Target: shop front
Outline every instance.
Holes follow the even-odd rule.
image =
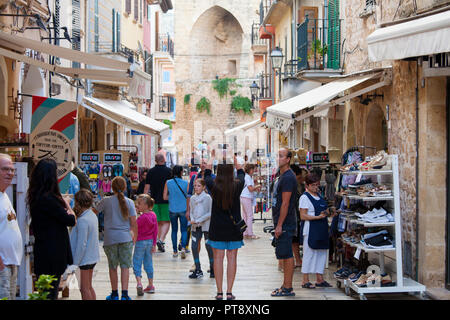
[[[406,19],[384,24],[367,37],[369,59],[374,62],[391,60],[393,68],[393,84],[387,100],[385,95],[383,104],[388,134],[388,148],[390,152],[399,154],[400,172],[402,179],[400,187],[401,193],[401,205],[405,215],[406,227],[403,232],[405,244],[405,270],[413,278],[432,288],[449,288],[449,249],[448,182],[448,107],[450,66],[449,61],[450,44],[447,40],[450,36],[450,12],[447,6]]]

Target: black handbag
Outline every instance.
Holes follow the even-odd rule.
[[[235,221],[232,215],[231,216],[231,211],[229,211],[229,216],[237,230],[241,233],[239,234],[243,234],[247,228],[247,226],[244,220],[242,218],[239,222],[235,222]]]

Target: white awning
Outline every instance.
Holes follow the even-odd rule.
[[[0,31],[0,46],[24,53],[26,48],[27,48],[61,58],[82,63],[89,65],[93,65],[111,69],[127,71],[130,67],[129,63],[108,58],[97,55],[75,50],[54,45],[19,36],[17,34],[13,35]]]
[[[292,124],[296,121],[302,120],[318,113],[333,106],[370,91],[388,84],[391,82],[391,68],[384,71],[361,75],[344,77],[291,98],[274,105],[267,108],[267,112],[266,123],[268,127],[285,132],[286,132]],[[357,91],[339,98],[332,100],[345,91],[362,83],[371,79],[379,78],[382,77],[380,81],[374,84],[365,87]],[[302,110],[315,107],[312,111],[301,114]]]
[[[242,130],[243,131],[249,130],[249,129],[260,126],[264,125],[264,122],[261,121],[261,119],[257,119],[250,122],[246,123],[245,123],[239,126],[226,130],[225,130],[224,134],[227,136],[233,134],[235,134]]]
[[[89,97],[84,97],[81,105],[87,109],[92,111],[111,121],[139,132],[151,135],[161,135],[164,139],[169,133],[169,126],[157,120],[150,118],[143,114],[132,109],[132,104],[125,100],[119,100],[101,99]]]
[[[410,57],[415,57],[435,54],[439,53],[450,52],[450,10],[411,20],[386,27],[379,28],[367,37],[369,59],[372,61],[393,60],[398,60]]]

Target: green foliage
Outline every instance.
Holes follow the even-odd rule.
[[[237,112],[241,110],[244,111],[245,114],[251,114],[252,112],[252,101],[247,97],[243,97],[240,95],[234,97],[231,103],[231,109],[236,111]]]
[[[212,81],[213,87],[213,89],[217,91],[220,99],[228,95],[229,90],[230,86],[236,86],[236,79],[232,78],[225,78],[223,79],[216,79]]]
[[[322,47],[321,41],[318,39],[316,39],[316,40],[312,42],[310,51],[308,54],[308,59],[314,56],[314,52],[315,52],[323,58],[327,53],[328,49],[328,45],[324,44]]]
[[[53,288],[52,282],[56,280],[56,277],[55,277],[51,275],[40,275],[39,279],[35,282],[35,287],[37,291],[37,293],[30,293],[28,294],[29,298],[29,300],[47,300],[47,297],[49,293],[48,289],[49,290]]]
[[[230,90],[229,93],[232,97],[233,96],[235,95],[237,91],[235,90]]]
[[[184,102],[185,106],[187,104],[189,104],[191,96],[193,95],[191,94],[186,94],[184,97]]]
[[[202,112],[204,110],[206,110],[208,114],[212,114],[210,112],[210,100],[205,97],[203,97],[197,102],[196,107],[197,111]]]
[[[163,122],[164,124],[168,125],[171,130],[172,128],[172,122],[170,120],[166,119],[164,119]]]

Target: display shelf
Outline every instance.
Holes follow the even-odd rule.
[[[394,196],[381,196],[373,197],[367,196],[369,197],[363,197],[355,195],[344,195],[350,199],[366,201],[381,201],[394,200]]]
[[[367,287],[360,287],[351,281],[345,281],[345,286],[351,289],[360,295],[360,300],[366,300],[365,294],[370,294],[393,293],[403,293],[416,292],[420,294],[423,299],[426,289],[427,288],[423,285],[414,281],[414,280],[407,278],[403,278],[402,286],[397,285],[393,286]]]
[[[365,170],[351,171],[340,171],[342,175],[343,174],[347,174],[356,175],[360,174],[365,175],[390,175],[394,172],[391,170],[383,170],[379,169],[381,170],[371,170],[363,171]]]
[[[344,215],[344,219],[351,223],[355,223],[369,228],[372,227],[384,227],[395,226],[395,222],[376,223],[373,223],[364,221],[357,219],[351,218]]]
[[[347,244],[358,249],[360,249],[366,252],[387,252],[392,251],[390,252],[396,251],[396,248],[388,248],[380,249],[368,248],[359,243],[354,243],[343,239],[343,242]]]
[[[349,174],[377,175],[379,184],[384,175],[392,179],[392,196],[376,197],[363,197],[355,195],[342,195],[350,199],[368,201],[391,201],[394,219],[394,222],[384,223],[368,223],[347,217],[344,218],[361,224],[365,227],[393,227],[394,237],[395,241],[394,248],[384,249],[375,249],[367,248],[360,243],[352,243],[343,239],[344,243],[356,248],[360,249],[368,253],[379,253],[379,264],[381,273],[385,272],[384,252],[395,252],[395,270],[391,270],[396,274],[396,285],[385,287],[359,287],[350,281],[345,281],[345,291],[348,295],[353,291],[359,294],[361,300],[366,300],[365,294],[393,293],[402,292],[407,293],[414,292],[418,292],[423,296],[426,289],[424,285],[418,283],[408,278],[403,278],[402,235],[400,200],[399,174],[398,159],[398,155],[390,155],[392,166],[392,170],[347,171],[342,174]]]

